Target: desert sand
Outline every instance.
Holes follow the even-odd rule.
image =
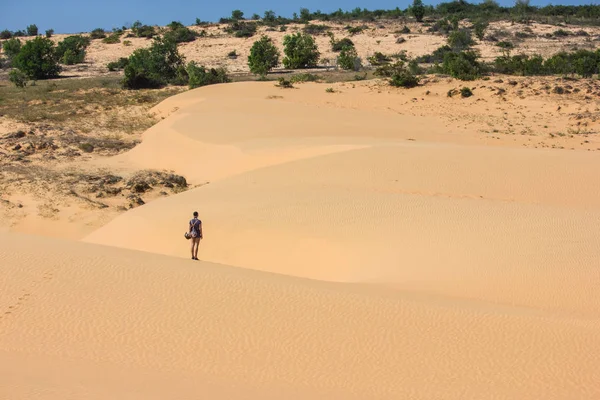
[[[584,90],[562,97],[542,89],[549,81],[520,78],[513,83],[477,81],[473,98],[447,97],[447,91],[460,87],[456,81],[440,79],[411,90],[391,89],[379,81],[339,84],[307,83],[283,90],[268,82],[213,85],[168,98],[152,110],[160,121],[143,135],[141,144],[124,154],[92,160],[95,167],[115,171],[163,168],[185,176],[195,188],[129,210],[77,241],[4,231],[0,238],[0,399],[174,399],[197,398],[262,399],[596,399],[600,397],[599,334],[600,186],[596,108]],[[205,224],[199,262],[190,260],[183,233],[194,209]]]

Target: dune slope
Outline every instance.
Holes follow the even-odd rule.
[[[22,236],[1,234],[0,259],[4,272],[0,277],[0,392],[3,398],[18,399],[106,398],[137,399],[189,398],[200,394],[213,398],[267,399],[282,398],[438,399],[598,398],[600,374],[595,364],[600,351],[598,319],[532,311],[517,307],[499,307],[482,302],[415,294],[408,291],[387,290],[377,286],[321,282],[101,246]]]

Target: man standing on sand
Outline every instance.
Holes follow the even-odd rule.
[[[193,260],[198,260],[197,256],[200,242],[203,237],[202,230],[202,222],[198,218],[198,213],[196,210],[193,214],[193,219],[189,223],[189,231],[191,238],[191,251]]]

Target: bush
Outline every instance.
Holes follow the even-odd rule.
[[[510,42],[506,41],[501,41],[496,43],[496,46],[501,48],[504,49],[512,49],[514,48],[514,44]]]
[[[301,33],[296,33],[298,34],[286,35],[283,40],[285,57],[282,62],[286,68],[293,68],[291,69],[312,67],[316,66],[320,56],[320,53],[313,37],[309,35]]]
[[[106,38],[106,34],[104,30],[105,29],[99,28],[95,29],[90,33],[90,38],[93,39],[102,39]]]
[[[329,31],[330,27],[326,25],[307,24],[304,28],[303,31],[308,34],[315,35],[322,35]]]
[[[28,37],[29,36],[37,36],[38,34],[38,28],[35,24],[31,24],[33,25],[29,25],[26,29]]]
[[[451,48],[447,44],[435,50],[432,54],[420,56],[421,57],[416,58],[416,61],[422,63],[439,63],[443,62],[445,54],[453,52]]]
[[[294,88],[294,87],[291,81],[284,79],[286,78],[281,77],[278,79],[278,83],[276,86],[283,88]]]
[[[61,70],[56,56],[54,44],[50,39],[37,36],[36,38],[25,43],[18,54],[14,59],[14,65],[25,74],[29,78],[35,80],[45,79],[57,77]]]
[[[165,34],[164,37],[177,43],[190,42],[194,41],[198,35],[197,33],[184,26],[181,22],[174,21],[168,25],[170,31]]]
[[[250,54],[248,57],[248,64],[251,72],[262,77],[266,76],[271,70],[279,65],[279,59],[280,53],[272,41],[268,36],[263,35],[260,40],[255,42],[250,50]]]
[[[127,66],[124,69],[123,87],[131,89],[148,88],[158,88],[170,83],[180,83],[185,80],[182,74],[186,71],[184,67],[184,58],[179,53],[175,42],[163,39],[156,38],[150,48],[146,49],[138,49],[129,57]]]
[[[5,41],[3,45],[4,53],[7,58],[11,60],[15,58],[19,53],[21,49],[22,45],[21,41],[16,38],[12,38],[6,41]]]
[[[419,78],[412,73],[406,66],[406,62],[399,60],[392,64],[388,64],[378,67],[375,71],[375,75],[377,76],[390,78],[389,82],[392,86],[409,88],[417,86],[419,82]]]
[[[45,31],[45,34],[47,38],[51,38],[53,36],[54,32],[53,28]]]
[[[566,37],[571,35],[571,32],[561,29],[554,31],[553,34],[556,37]]]
[[[23,88],[26,86],[27,82],[27,76],[22,71],[18,70],[11,70],[9,74],[9,79],[16,87]]]
[[[344,38],[338,41],[332,40],[332,51],[336,52],[340,52],[342,50],[346,47],[354,47],[354,44],[350,38]]]
[[[481,66],[477,60],[478,58],[477,54],[471,51],[464,51],[462,52],[451,52],[444,55],[443,63],[441,68],[442,72],[460,80],[473,80],[479,77],[481,73]]]
[[[412,6],[410,10],[412,14],[418,22],[422,22],[425,14],[425,8],[423,4],[422,0],[414,0]]]
[[[189,77],[189,86],[191,89],[212,84],[227,83],[230,81],[224,68],[216,68],[207,69],[203,66],[199,66],[193,61],[187,65],[186,70]]]
[[[361,69],[362,65],[360,58],[359,58],[355,47],[345,47],[340,53],[337,59],[338,64],[342,69],[347,70],[358,71]]]
[[[464,98],[471,97],[473,94],[471,89],[467,87],[464,87],[460,89],[461,98],[462,97]]]
[[[463,50],[468,48],[474,44],[469,31],[464,30],[456,30],[451,32],[448,38],[448,44],[455,50]]]
[[[155,36],[156,34],[155,30],[153,26],[143,25],[140,21],[136,21],[132,26],[132,31],[136,37],[140,37],[151,38]]]
[[[86,49],[89,45],[92,39],[79,35],[75,35],[67,37],[57,45],[56,52],[57,57],[62,64],[71,65],[81,63],[84,61],[86,53]]]
[[[546,69],[544,65],[544,61],[542,57],[538,55],[531,56],[523,55],[510,56],[506,55],[506,56],[496,58],[494,62],[494,70],[499,73],[515,75],[531,76],[534,75],[542,75],[546,74]]]
[[[299,74],[296,74],[292,76],[291,75],[290,82],[292,83],[311,82],[315,82],[319,80],[321,78],[317,75],[308,73],[303,73]]]
[[[103,39],[103,43],[110,44],[115,44],[120,43],[120,37],[122,34],[122,32],[115,32]]]
[[[399,32],[399,33],[404,34],[410,34],[411,32],[411,30],[406,26],[404,26]]]
[[[258,26],[256,22],[251,22],[235,21],[228,26],[225,30],[228,33],[233,35],[238,38],[246,38],[254,36],[257,30]]]
[[[481,41],[483,40],[485,36],[485,32],[489,25],[490,24],[486,21],[479,21],[475,23],[473,27],[476,38]]]
[[[125,68],[128,64],[130,59],[122,57],[117,61],[111,62],[107,64],[107,68],[111,71],[121,70]]]
[[[375,52],[374,55],[368,58],[369,63],[374,66],[378,66],[389,63],[392,61],[391,57],[387,56],[380,52]]]
[[[6,40],[7,39],[11,39],[13,36],[13,34],[8,30],[4,30],[0,32],[0,39]]]

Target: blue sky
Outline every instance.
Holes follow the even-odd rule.
[[[132,23],[139,19],[142,23],[164,25],[174,20],[178,20],[187,25],[192,24],[198,16],[203,20],[214,21],[221,17],[230,15],[232,10],[241,9],[249,18],[254,12],[262,15],[264,11],[270,9],[281,15],[291,17],[292,13],[298,11],[302,6],[314,11],[318,9],[324,12],[330,12],[338,9],[349,10],[358,7],[372,9],[391,9],[398,7],[405,9],[411,0],[396,1],[388,0],[301,0],[297,2],[286,2],[279,0],[258,0],[250,2],[238,0],[204,1],[163,0],[3,0],[0,6],[0,30],[7,29],[12,31],[26,28],[26,26],[33,23],[37,25],[41,32],[51,28],[57,33],[70,33],[87,32],[95,28],[110,29]],[[598,0],[579,1],[575,0],[562,0],[552,2],[552,4],[597,4]],[[551,1],[532,0],[531,4],[538,5],[547,4]],[[498,0],[501,5],[512,5],[512,0]],[[440,1],[424,0],[424,4],[436,4]]]

